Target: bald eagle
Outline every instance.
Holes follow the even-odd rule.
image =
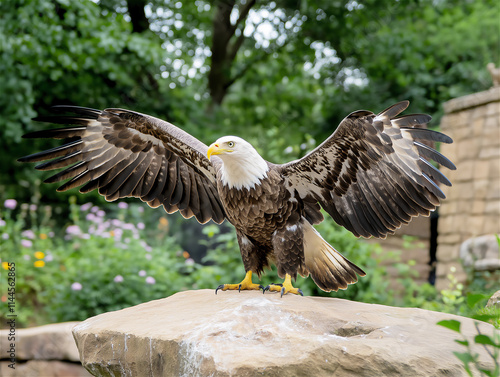
[[[195,217],[201,224],[212,220],[219,225],[226,219],[235,227],[246,275],[239,284],[221,284],[216,290],[258,290],[302,294],[301,290],[291,285],[297,274],[308,276],[324,291],[336,291],[356,282],[365,272],[346,258],[325,241],[313,226],[323,221],[322,208],[338,223],[359,237],[384,237],[419,215],[428,216],[445,197],[438,184],[451,185],[448,179],[430,163],[430,159],[450,169],[455,169],[453,163],[423,142],[428,141],[451,143],[452,139],[441,133],[423,128],[431,119],[429,115],[419,114],[396,117],[410,105],[406,100],[390,107],[377,115],[369,111],[356,111],[346,117],[331,136],[303,158],[281,165],[265,161],[252,145],[237,136],[224,136],[207,146],[181,129],[165,121],[132,111],[115,108],[100,110],[71,106],[59,106],[55,108],[75,115],[43,116],[35,120],[75,126],[29,133],[26,138],[72,139],[68,144],[20,158],[21,163],[47,161],[35,167],[40,171],[66,168],[44,181],[50,183],[68,180],[57,189],[63,191],[82,185],[79,192],[86,193],[96,189],[109,201],[127,197],[139,198],[154,208],[162,206],[167,213],[179,211],[184,218]],[[265,286],[252,283],[252,273],[260,275],[273,262],[284,283]]]

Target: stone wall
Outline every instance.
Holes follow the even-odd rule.
[[[459,255],[460,244],[469,238],[487,234],[500,233],[500,87],[496,86],[486,91],[454,99],[444,104],[445,115],[441,122],[441,130],[454,139],[454,144],[441,144],[441,152],[456,164],[458,170],[445,172],[454,186],[442,188],[447,197],[440,208],[439,213],[437,260],[437,289],[447,288],[448,284],[446,277],[452,266],[457,269],[456,275],[459,280],[464,280],[465,275],[461,266]]]

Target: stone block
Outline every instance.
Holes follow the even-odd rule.
[[[486,206],[486,201],[484,200],[474,200],[473,204],[472,205],[472,214],[475,215],[479,215],[484,213]]]
[[[473,177],[474,181],[482,179],[488,179],[489,175],[490,165],[490,161],[486,160],[475,160],[474,162],[473,173]]]
[[[461,169],[463,169],[463,163],[468,162],[473,162],[472,160],[477,157],[480,153],[479,149],[480,145],[477,139],[469,139],[462,140],[457,142],[457,147],[458,153],[456,157],[455,163],[458,164],[462,164]],[[459,168],[457,164],[457,169]]]
[[[489,178],[500,178],[500,159],[498,159],[494,158],[494,159],[489,160]]]
[[[474,180],[473,185],[473,198],[476,200],[484,200],[486,199],[491,181],[489,179],[485,178],[484,179],[480,179]]]
[[[500,234],[500,217],[497,215],[487,215],[489,216],[485,216],[485,218],[483,230],[484,230],[483,234]]]
[[[443,235],[440,234],[438,237],[438,243],[440,246],[449,245],[453,245],[457,244],[461,242],[461,238],[460,235],[454,232],[455,233],[450,233]]]
[[[455,178],[457,182],[467,182],[472,180],[473,178],[474,166],[474,159],[470,158],[465,159],[467,160],[463,160],[459,163],[457,163],[457,177]]]
[[[491,215],[495,215],[499,217],[500,220],[500,199],[494,199],[489,201],[488,201],[485,206],[485,210],[484,213]]]
[[[486,199],[491,200],[500,199],[500,179],[492,179],[491,178],[490,183],[488,190],[486,194]]]
[[[42,360],[67,360],[77,362],[79,361],[79,353],[71,333],[71,329],[79,322],[67,322],[65,323],[59,323],[17,330],[18,340],[17,338],[16,356],[18,360],[31,360],[35,359]],[[8,330],[0,330],[0,345],[2,350],[7,349],[7,338]]]
[[[458,243],[454,245],[439,245],[437,251],[437,258],[440,264],[443,262],[445,262],[443,263],[455,261],[458,259],[459,255],[459,243]]]
[[[467,219],[467,232],[473,236],[477,236],[485,233],[484,232],[485,219],[483,215],[475,215],[473,216],[468,216]]]
[[[5,361],[0,361],[0,375],[3,377],[91,377],[92,375],[80,364],[55,360],[31,360],[21,363],[16,363],[15,369],[9,368],[8,365],[9,363]]]
[[[490,146],[482,148],[481,149],[479,153],[479,158],[482,159],[487,159],[500,158],[500,148],[497,147],[499,146],[493,145],[495,146]]]
[[[485,114],[488,116],[499,116],[500,112],[500,102],[492,102],[486,105]]]

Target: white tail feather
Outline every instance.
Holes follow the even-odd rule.
[[[304,220],[304,248],[305,264],[316,284],[323,290],[328,291],[342,289],[346,289],[348,285],[357,282],[357,278],[356,274],[363,276],[366,274],[362,270],[347,259],[324,240],[320,234],[316,230],[308,221]]]

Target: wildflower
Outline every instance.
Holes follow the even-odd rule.
[[[30,255],[23,255],[23,259],[29,261],[31,259]]]
[[[47,234],[43,233],[42,233],[39,235],[40,239],[45,240],[48,238]]]
[[[38,260],[34,262],[34,266],[38,268],[40,268],[45,266],[45,262],[42,260]]]
[[[21,246],[24,246],[22,247],[28,248],[32,247],[33,244],[32,241],[23,239],[22,241],[21,239]]]
[[[139,222],[137,225],[137,228],[141,230],[145,229],[145,224],[143,222]]]
[[[151,260],[152,259],[152,255],[150,254],[146,254],[145,257],[147,260]]]
[[[86,233],[85,233],[81,235],[81,238],[84,239],[89,239],[91,238],[90,234]]]
[[[113,280],[115,281],[113,282],[120,283],[124,281],[124,280],[123,276],[119,275],[117,275]]]
[[[86,220],[92,222],[96,220],[96,216],[92,213],[88,213],[86,216]]]
[[[126,209],[128,208],[128,204],[125,202],[119,202],[118,204],[118,208],[122,209]]]
[[[183,251],[183,252],[182,254],[185,259],[189,258],[190,256],[190,255],[187,251]]]
[[[36,238],[35,233],[31,230],[26,230],[21,233],[22,236],[30,239],[34,239]]]
[[[77,225],[71,225],[66,228],[66,233],[70,235],[79,235],[81,234],[81,230],[79,226]]]
[[[54,238],[55,233],[51,231],[48,233],[48,237],[52,238],[53,236]]]
[[[138,275],[142,277],[146,276],[146,271],[144,270],[140,270],[138,273]]]
[[[45,254],[44,253],[40,251],[36,251],[34,254],[35,258],[39,259],[43,259],[45,256]]]
[[[48,262],[52,261],[53,260],[53,256],[50,254],[49,254],[45,257],[45,261]]]
[[[4,203],[5,208],[10,209],[15,209],[17,205],[17,201],[14,199],[6,199]]]
[[[99,207],[95,206],[94,205],[91,209],[91,212],[95,213],[99,211],[100,210]]]
[[[2,239],[4,240],[8,240],[9,238],[9,234],[7,233],[3,233],[2,235]]]
[[[74,291],[80,291],[82,288],[82,284],[78,282],[74,282],[73,284],[72,282],[71,289]]]
[[[194,259],[190,258],[188,258],[185,260],[185,264],[191,266],[195,264],[195,263]]]
[[[147,278],[146,276],[145,282],[148,284],[155,284],[156,282],[154,278],[150,276],[148,276]]]
[[[88,202],[89,203],[86,203],[80,206],[80,210],[83,211],[87,211],[92,207],[92,203]]]
[[[105,211],[101,210],[100,210],[95,214],[99,217],[104,217],[106,215]]]
[[[37,209],[37,205],[33,204],[32,203],[29,207],[30,211],[35,212]]]
[[[2,262],[2,264],[1,264],[3,269],[8,270],[9,268],[9,263],[7,262]]]
[[[6,222],[2,219],[0,219],[0,226],[5,226],[6,224]]]
[[[122,221],[118,219],[112,219],[111,221],[111,225],[115,227],[118,227],[122,225]]]
[[[161,226],[165,226],[164,227],[168,226],[168,219],[165,217],[160,217],[159,221]]]

